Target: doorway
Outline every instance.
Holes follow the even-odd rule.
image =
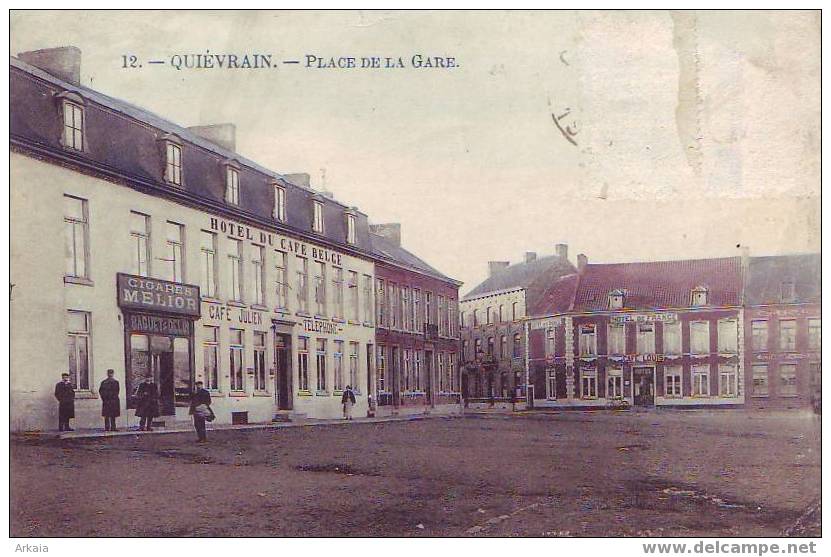
[[[275,390],[276,402],[278,410],[292,410],[292,389],[291,382],[292,380],[290,350],[291,336],[277,333],[275,337],[274,365],[276,370],[275,376],[276,386]]]
[[[153,377],[159,393],[159,408],[161,416],[174,416],[177,403],[184,405],[188,403],[192,389],[190,342],[189,338],[157,335],[137,334],[129,335],[129,356],[126,381],[128,408],[135,408],[137,401],[135,397],[138,387],[148,377]]]
[[[633,401],[635,406],[648,407],[654,406],[654,368],[650,367],[633,367]]]

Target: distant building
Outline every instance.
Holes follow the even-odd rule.
[[[745,359],[747,372],[746,383],[748,407],[764,408],[806,407],[821,390],[821,289],[820,278],[821,254],[750,257],[745,284]]]
[[[464,296],[460,305],[460,315],[463,368],[462,374],[463,392],[468,404],[522,401],[526,398],[526,348],[524,320],[532,307],[536,307],[548,290],[549,286],[563,276],[572,274],[576,271],[567,258],[567,245],[557,244],[555,255],[537,258],[536,253],[528,252],[521,263],[511,265],[507,262],[493,261],[488,263],[489,277]]]

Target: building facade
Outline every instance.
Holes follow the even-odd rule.
[[[459,411],[461,402],[458,348],[459,344],[458,315],[458,290],[461,283],[447,277],[401,247],[400,238],[400,226],[396,224],[371,225],[371,237],[375,254],[379,258],[375,265],[376,287],[376,344],[375,387],[376,415],[410,414]]]
[[[80,427],[100,427],[99,383],[112,368],[121,385],[122,425],[134,425],[135,389],[147,376],[153,376],[160,390],[160,422],[167,424],[187,420],[189,397],[196,381],[203,381],[212,394],[218,423],[264,422],[280,414],[327,418],[341,416],[341,391],[347,383],[357,388],[356,416],[368,413],[375,353],[375,262],[367,215],[311,188],[306,175],[283,175],[270,171],[235,153],[233,125],[184,128],[134,106],[79,85],[80,52],[70,47],[22,54],[10,61],[11,151],[11,282],[12,430],[54,429],[58,413],[52,391],[62,372],[68,371],[76,390],[76,424]]]
[[[745,351],[747,405],[756,408],[805,408],[821,395],[821,345],[820,254],[750,257],[745,284]]]

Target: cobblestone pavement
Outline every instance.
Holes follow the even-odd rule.
[[[434,418],[416,421],[210,432],[209,444],[194,444],[192,434],[83,439],[17,439],[11,445],[12,536],[732,536],[776,536],[793,527],[807,512],[812,518],[802,523],[819,528],[819,511],[809,512],[820,496],[819,420],[808,414],[685,411],[619,412],[606,411]]]

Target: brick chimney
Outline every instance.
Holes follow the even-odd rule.
[[[525,263],[529,263],[535,260],[536,260],[537,256],[536,252],[525,252],[524,259]]]
[[[19,53],[18,58],[23,61],[73,85],[80,85],[81,50],[74,46],[65,46],[63,47],[51,48]]]
[[[400,223],[387,223],[383,224],[371,224],[369,231],[390,241],[400,248],[401,244],[401,227]]]
[[[307,173],[293,173],[291,174],[283,174],[284,178],[293,184],[310,189],[311,188],[310,179],[310,175]]]
[[[509,265],[509,261],[488,261],[488,273],[489,277],[493,276],[507,268]]]
[[[556,256],[564,260],[568,260],[568,245],[563,243],[558,243],[555,247],[555,252]]]
[[[191,132],[229,151],[236,152],[235,143],[236,129],[234,124],[230,123],[212,124],[211,125],[195,126],[187,127]]]
[[[586,255],[581,253],[577,255],[577,269],[579,274],[583,273],[588,263],[588,259]]]

